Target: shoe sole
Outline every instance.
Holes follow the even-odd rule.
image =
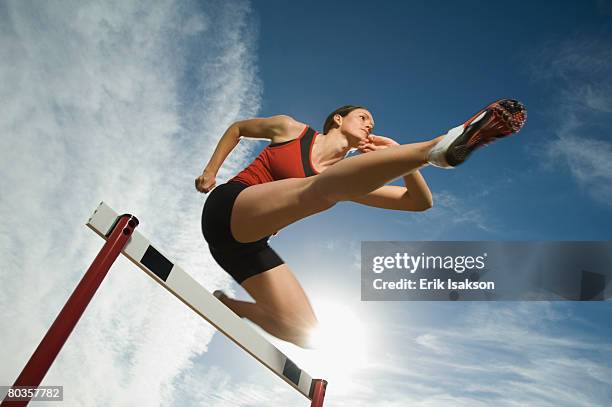
[[[448,148],[445,158],[449,165],[454,167],[464,162],[473,151],[498,139],[503,138],[519,131],[523,126],[526,120],[527,116],[526,110],[523,104],[515,100],[507,99],[501,99],[491,104],[474,115],[464,123],[464,130],[462,134],[458,136]]]

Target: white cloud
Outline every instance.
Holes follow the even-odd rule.
[[[182,29],[183,34],[188,35],[193,35],[200,34],[207,29],[210,24],[209,19],[204,15],[194,15],[189,17],[185,23]]]
[[[532,62],[532,74],[535,79],[551,86],[554,103],[551,107],[552,128],[556,136],[551,140],[544,143],[543,152],[546,166],[555,170],[560,168],[568,169],[580,186],[594,199],[605,205],[610,205],[612,194],[612,138],[609,130],[612,119],[612,51],[606,41],[594,38],[577,37],[558,44],[548,45],[541,56]],[[600,8],[605,4],[600,2]],[[542,152],[536,151],[538,155]]]
[[[441,236],[445,236],[453,228],[459,226],[464,226],[473,227],[489,233],[496,233],[497,231],[493,224],[492,219],[487,215],[486,208],[479,203],[473,203],[469,201],[475,197],[460,197],[448,191],[438,191],[434,193],[434,206],[430,209],[412,216],[409,221],[405,220],[395,220],[398,224],[411,226],[418,225],[420,234],[418,239],[425,240],[438,240]]]
[[[200,367],[195,369],[195,375],[189,374],[182,375],[176,383],[178,393],[184,395],[176,401],[178,405],[198,406],[202,405],[214,407],[240,407],[244,406],[255,407],[263,407],[273,405],[296,405],[296,402],[307,404],[307,400],[277,377],[273,382],[262,378],[262,374],[268,373],[259,371],[256,376],[246,377],[239,379],[232,377],[220,367],[213,366],[204,368]]]
[[[611,88],[612,83],[605,83],[603,89],[600,84],[596,86],[590,84],[586,85],[578,91],[578,100],[583,102],[587,107],[593,110],[608,113],[612,113],[612,86]]]
[[[550,162],[561,163],[567,166],[578,183],[595,199],[605,204],[609,204],[612,200],[612,142],[577,136],[566,136],[560,138],[555,141],[550,143],[547,148],[547,154]]]
[[[0,205],[0,309],[7,310],[0,321],[1,343],[4,352],[0,372],[1,383],[12,382],[104,242],[83,225],[101,199],[120,212],[132,212],[142,221],[138,229],[210,289],[229,284],[229,278],[210,257],[200,230],[200,214],[205,197],[194,190],[194,180],[203,168],[228,124],[237,118],[254,115],[260,107],[261,86],[256,77],[254,47],[257,32],[247,1],[200,4],[160,2],[3,2],[0,23],[0,98],[4,103],[0,116],[0,174],[4,180]],[[120,256],[43,383],[64,385],[67,397],[76,405],[121,405],[122,401],[152,406],[174,398],[171,385],[176,375],[191,368],[191,357],[206,350],[213,331],[211,327]],[[247,162],[250,150],[240,144],[219,175],[218,183]]]
[[[436,335],[428,334],[424,334],[416,337],[415,342],[420,345],[435,353],[441,354],[448,353],[449,349],[441,345],[439,339]]]

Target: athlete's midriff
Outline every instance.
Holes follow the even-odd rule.
[[[287,142],[269,145],[256,157],[252,163],[229,181],[237,181],[250,186],[282,179],[293,178],[303,178],[318,174],[318,172],[314,169],[311,161],[312,149],[316,136],[319,134],[308,126],[306,126],[298,138]]]

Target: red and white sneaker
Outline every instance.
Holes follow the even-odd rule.
[[[491,104],[477,113],[463,124],[450,130],[430,151],[428,155],[429,164],[443,168],[452,168],[464,162],[473,151],[482,146],[519,131],[525,123],[527,116],[526,110],[522,103],[509,99],[501,99]]]

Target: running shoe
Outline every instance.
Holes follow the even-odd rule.
[[[429,164],[443,168],[452,168],[464,162],[472,152],[480,147],[519,131],[525,123],[527,116],[526,110],[522,103],[511,99],[501,99],[491,104],[477,113],[463,124],[450,130],[430,151],[428,157]]]
[[[223,299],[223,298],[227,297],[227,296],[224,291],[220,290],[216,290],[213,292],[213,296],[215,296],[218,300],[222,301]]]

